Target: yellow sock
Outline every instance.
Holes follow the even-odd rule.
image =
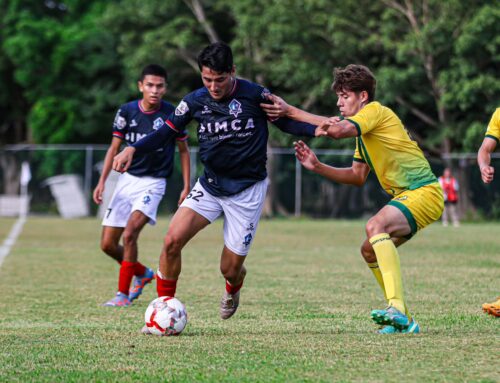
[[[390,237],[387,233],[382,233],[374,236],[369,239],[375,252],[384,284],[386,297],[390,305],[404,313],[407,311],[404,301],[403,288],[400,266],[399,256],[396,248]]]
[[[387,296],[385,290],[384,282],[383,279],[382,274],[379,267],[378,262],[374,262],[372,263],[367,263],[368,267],[369,267],[382,290],[383,291],[385,300],[387,301]]]

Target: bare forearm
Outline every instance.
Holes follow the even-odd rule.
[[[181,151],[180,154],[181,168],[184,187],[182,188],[185,190],[189,190],[190,188],[190,156],[188,151],[187,150],[185,151]]]
[[[364,183],[364,179],[354,172],[352,168],[338,168],[330,166],[320,162],[314,169],[313,171],[318,174],[338,183],[346,184],[350,184],[360,186]]]
[[[100,183],[104,184],[112,168],[113,160],[115,156],[118,152],[118,150],[113,147],[110,147],[107,151],[105,157],[103,165],[103,167],[99,181],[99,183]]]
[[[318,126],[316,125],[320,125],[328,118],[326,117],[317,115],[309,113],[298,108],[293,106],[289,106],[289,108],[287,112],[287,117],[288,117],[295,120],[309,123]]]

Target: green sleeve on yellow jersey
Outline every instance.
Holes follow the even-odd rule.
[[[485,136],[493,139],[498,143],[500,140],[500,108],[497,108],[495,112],[494,112],[488,125],[488,127]]]

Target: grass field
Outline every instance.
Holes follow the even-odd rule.
[[[184,333],[178,337],[147,337],[139,333],[147,305],[156,295],[154,286],[149,286],[141,298],[130,308],[106,308],[99,306],[116,292],[118,266],[99,251],[100,224],[95,220],[66,220],[33,217],[28,220],[18,241],[0,269],[0,382],[57,382],[88,381],[261,382],[346,381],[500,382],[500,320],[481,313],[480,305],[500,295],[500,223],[466,224],[459,228],[444,228],[435,223],[399,250],[409,305],[424,331],[418,335],[379,336],[369,318],[369,310],[385,306],[378,286],[359,255],[359,247],[364,230],[362,221],[263,220],[246,264],[249,271],[242,294],[241,305],[236,315],[228,321],[219,320],[218,306],[224,283],[217,266],[222,245],[222,224],[218,221],[199,234],[185,249],[177,295],[186,305],[190,321]],[[140,243],[141,261],[156,268],[167,219],[161,219],[158,226],[144,230]],[[6,236],[15,220],[0,219],[0,235]]]

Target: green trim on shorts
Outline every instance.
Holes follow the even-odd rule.
[[[411,234],[412,236],[416,233],[418,229],[416,221],[408,207],[401,203],[397,201],[392,200],[387,204],[397,208],[403,213],[407,220],[410,226],[411,230]]]
[[[495,143],[499,143],[500,140],[498,140],[500,139],[492,135],[488,134],[486,134],[485,137],[493,139],[497,142]]]

